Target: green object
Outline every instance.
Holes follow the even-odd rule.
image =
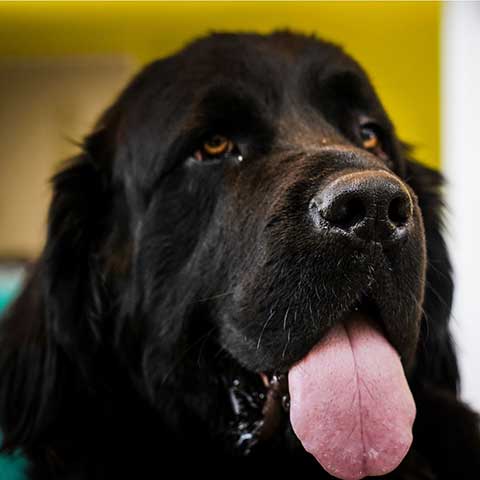
[[[11,300],[12,294],[9,292],[5,292],[1,290],[0,291],[0,313],[5,309],[10,302]]]
[[[25,274],[25,270],[22,265],[15,264],[9,265],[10,264],[0,264],[0,319],[3,311],[7,306],[15,297],[22,285]]]
[[[4,454],[0,455],[0,480],[27,480],[26,471],[27,466],[27,462],[20,452],[16,452],[9,455]],[[1,433],[0,436],[0,444],[2,440]]]
[[[16,295],[21,285],[24,274],[23,269],[0,268],[0,320],[1,318],[1,313]],[[28,464],[26,459],[22,456],[21,452],[15,452],[11,454],[0,454],[0,480],[27,480],[26,470]],[[0,446],[3,440],[1,432],[0,433]]]

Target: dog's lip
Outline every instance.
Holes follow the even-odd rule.
[[[259,372],[261,380],[268,394],[272,391],[276,400],[280,400],[284,409],[288,411],[289,405],[288,374],[289,369],[284,370],[276,370]],[[344,313],[341,318],[340,322],[348,322],[350,316],[354,313],[363,313],[373,325],[385,335],[385,330],[382,319],[380,314],[380,310],[374,301],[367,297],[363,297]]]
[[[276,397],[283,398],[286,394],[288,397],[288,373],[275,372],[268,374],[270,373],[261,372],[260,375],[262,382],[267,390],[268,391],[273,391],[276,393]]]
[[[349,319],[354,313],[358,313],[363,314],[366,319],[368,319],[368,322],[378,330],[388,339],[388,334],[381,314],[381,310],[376,302],[371,298],[367,296],[364,296],[349,309],[345,313],[340,320],[344,323],[348,323]]]
[[[263,383],[266,388],[266,399],[262,409],[262,415],[263,419],[261,427],[259,431],[259,440],[267,440],[277,431],[281,424],[285,412],[289,413],[290,405],[290,399],[288,387],[288,375],[284,373],[275,373],[268,375],[265,373],[260,373],[261,378]]]
[[[350,307],[345,310],[340,312],[333,324],[324,328],[322,336],[316,339],[314,344],[310,345],[311,350],[335,324],[340,323],[348,324],[351,315],[360,313],[364,315],[368,320],[370,324],[378,330],[390,341],[389,335],[382,317],[380,305],[372,298],[366,294],[360,297],[359,299],[352,303]],[[307,352],[301,357],[294,358],[289,364],[283,364],[277,368],[269,370],[257,371],[261,379],[263,384],[267,389],[271,387],[272,382],[276,382],[276,378],[284,376],[288,378],[288,373],[291,367],[304,358],[309,353]]]

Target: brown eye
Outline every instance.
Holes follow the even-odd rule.
[[[233,146],[233,142],[226,137],[219,135],[215,135],[207,139],[203,144],[203,151],[207,156],[214,157],[220,156],[224,154],[228,153],[232,150]]]
[[[374,151],[381,149],[381,143],[378,135],[374,127],[369,125],[365,125],[361,127],[360,132],[362,143],[363,148],[367,150]]]
[[[193,157],[198,161],[216,160],[228,155],[228,156],[232,155],[239,161],[243,160],[237,145],[233,143],[233,141],[222,135],[216,134],[206,139],[198,150],[195,151]]]

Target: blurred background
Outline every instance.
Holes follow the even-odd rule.
[[[23,277],[25,263],[38,255],[44,241],[46,212],[50,196],[48,179],[64,159],[76,152],[76,145],[89,130],[99,115],[136,71],[149,61],[173,53],[194,38],[216,30],[269,32],[273,29],[284,28],[315,34],[340,44],[366,68],[402,139],[416,146],[416,158],[428,165],[445,171],[449,180],[448,195],[451,212],[448,231],[455,262],[458,288],[455,307],[454,322],[464,379],[463,396],[480,410],[480,302],[476,299],[477,272],[480,268],[479,254],[475,252],[480,233],[480,227],[476,226],[480,196],[475,180],[480,172],[480,160],[475,143],[480,132],[478,114],[480,107],[480,3],[391,2],[101,2],[4,2],[0,4],[0,142],[0,309],[14,296]]]
[[[46,210],[49,198],[48,179],[62,160],[77,151],[75,145],[92,126],[95,120],[133,74],[147,62],[171,54],[193,39],[214,30],[235,30],[265,32],[285,27],[307,33],[313,33],[342,45],[367,69],[402,138],[416,146],[418,158],[433,166],[439,166],[439,37],[441,6],[436,3],[357,2],[353,3],[243,2],[220,3],[198,2],[165,3],[95,2],[21,2],[17,3],[0,3],[0,155],[0,253],[30,257],[37,255],[43,243]]]

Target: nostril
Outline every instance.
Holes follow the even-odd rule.
[[[406,224],[410,218],[412,214],[412,205],[410,199],[407,195],[403,194],[399,195],[392,200],[388,208],[388,218],[395,226],[400,227]]]
[[[364,202],[360,196],[351,196],[351,192],[347,195],[335,195],[331,198],[324,199],[327,201],[322,202],[319,209],[321,216],[331,224],[346,230],[364,220],[367,214],[367,210]]]
[[[359,198],[351,198],[338,205],[337,211],[331,220],[340,227],[345,229],[355,225],[362,221],[365,217],[367,212],[363,201]]]

